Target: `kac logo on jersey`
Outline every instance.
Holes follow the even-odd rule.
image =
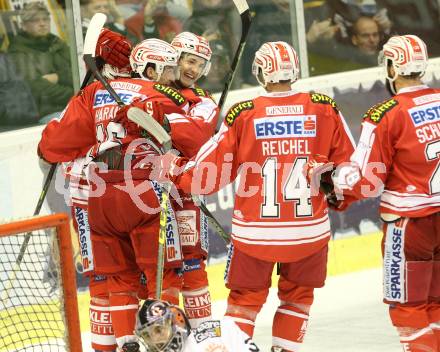
[[[300,116],[287,116],[267,117],[254,120],[254,123],[256,139],[280,138],[299,137],[316,137],[316,115],[302,115]]]
[[[434,121],[440,121],[440,102],[435,102],[430,104],[419,106],[413,108],[408,110],[408,112],[411,118],[413,123],[416,127],[430,123]]]

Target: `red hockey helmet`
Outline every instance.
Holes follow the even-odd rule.
[[[278,42],[268,42],[263,44],[255,54],[255,56],[252,67],[252,71],[258,82],[264,87],[269,83],[276,83],[289,80],[293,83],[299,78],[299,61],[296,53],[292,46],[285,42],[280,41]]]
[[[166,66],[172,66],[177,67],[179,54],[175,48],[165,41],[157,39],[148,39],[141,42],[134,47],[130,55],[130,64],[133,71],[138,73],[143,79],[149,79],[143,75],[148,63],[155,63],[156,71],[158,75],[158,81]]]
[[[211,61],[212,51],[208,41],[203,37],[190,32],[182,32],[174,37],[171,44],[180,54],[185,53],[193,54],[206,60],[206,63],[202,75],[206,76],[209,72],[211,64],[210,59]]]
[[[390,60],[395,71],[394,77],[389,77],[387,72],[387,78],[393,81],[397,78],[397,75],[406,76],[416,73],[424,74],[428,64],[428,56],[426,44],[418,37],[414,35],[404,35],[400,36],[393,36],[384,44],[383,49],[379,55],[379,64],[384,65],[386,69]]]

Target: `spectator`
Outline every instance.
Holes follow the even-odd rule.
[[[85,35],[91,19],[93,15],[99,12],[104,14],[108,17],[105,26],[105,27],[113,31],[121,34],[131,41],[132,41],[136,38],[130,36],[125,25],[124,20],[118,8],[113,0],[80,0],[82,21],[83,33]]]
[[[392,24],[387,15],[387,9],[378,5],[375,0],[329,0],[321,2],[318,6],[314,1],[305,0],[305,19],[307,31],[306,36],[308,47],[310,74],[315,75],[358,69],[373,66],[377,63],[372,54],[365,55],[365,48],[359,36],[359,31],[365,32],[367,25],[370,32],[372,26],[378,27],[379,41],[376,45],[380,45],[381,33],[390,33]],[[358,46],[362,44],[362,49]]]
[[[352,33],[351,38],[352,43],[357,49],[358,54],[356,58],[361,62],[366,64],[370,66],[377,66],[377,56],[379,52],[379,48],[380,44],[381,36],[379,24],[372,17],[360,16],[353,25]]]
[[[171,10],[168,0],[147,0],[139,12],[126,21],[127,28],[131,35],[136,38],[136,42],[151,38],[159,38],[168,42],[171,42],[175,35],[181,32],[183,27],[182,23],[178,18],[171,15],[169,9]]]
[[[231,0],[193,0],[193,15],[184,23],[184,29],[191,32],[204,37],[210,42],[214,41],[222,46],[227,57],[231,62],[238,45],[238,41],[241,31],[241,26],[238,12]],[[223,68],[212,65],[210,76],[212,75],[221,77],[220,86],[223,86],[228,70],[224,70],[224,64]],[[232,87],[238,87],[240,83],[239,75],[237,75]],[[202,83],[207,89],[212,91],[214,87],[209,84]],[[214,47],[213,49],[213,55],[216,55]],[[218,83],[213,85],[217,87]]]
[[[0,105],[0,131],[12,126],[20,127],[24,125],[35,123],[38,121],[38,113],[28,84],[18,75],[14,64],[8,54],[0,52],[0,101],[2,102]]]
[[[9,52],[16,66],[18,73],[28,82],[40,116],[41,117],[54,112],[63,110],[68,101],[73,94],[73,88],[71,68],[70,54],[68,46],[58,37],[50,33],[50,14],[45,5],[41,2],[33,2],[25,4],[20,14],[22,25],[22,29],[15,37],[11,37]]]

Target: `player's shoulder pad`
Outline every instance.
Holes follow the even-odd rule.
[[[312,102],[312,103],[319,104],[323,104],[330,105],[335,111],[337,114],[339,111],[339,110],[335,101],[330,97],[324,94],[320,93],[310,93],[310,98]]]
[[[203,89],[203,88],[196,86],[198,87],[191,88],[191,89],[194,94],[195,95],[199,97],[205,97],[213,99],[209,91]]]
[[[364,114],[363,119],[365,120],[369,120],[375,123],[379,123],[386,113],[398,105],[398,101],[394,98],[387,100],[373,106]]]
[[[253,100],[250,100],[246,101],[240,102],[232,106],[227,113],[225,119],[226,123],[230,126],[232,126],[234,122],[241,113],[246,110],[251,110],[255,107],[254,106]]]
[[[193,330],[194,337],[197,342],[198,343],[199,343],[209,338],[218,337],[222,336],[221,331],[221,322],[218,320],[209,320],[211,321],[206,321],[201,323],[197,328]]]
[[[183,105],[186,101],[186,100],[182,94],[177,90],[171,87],[159,83],[155,83],[153,86],[153,90],[154,89],[170,99],[171,100],[178,106],[179,106]]]

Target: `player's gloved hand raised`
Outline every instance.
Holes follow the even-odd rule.
[[[140,136],[142,131],[140,127],[135,123],[129,120],[127,115],[128,111],[133,105],[125,105],[118,110],[114,119],[114,122],[121,124],[125,129],[128,135],[135,136]]]
[[[100,56],[107,63],[121,69],[130,65],[129,60],[130,53],[132,48],[131,43],[122,35],[105,28],[101,30],[101,32],[99,36],[96,48],[96,56]]]

